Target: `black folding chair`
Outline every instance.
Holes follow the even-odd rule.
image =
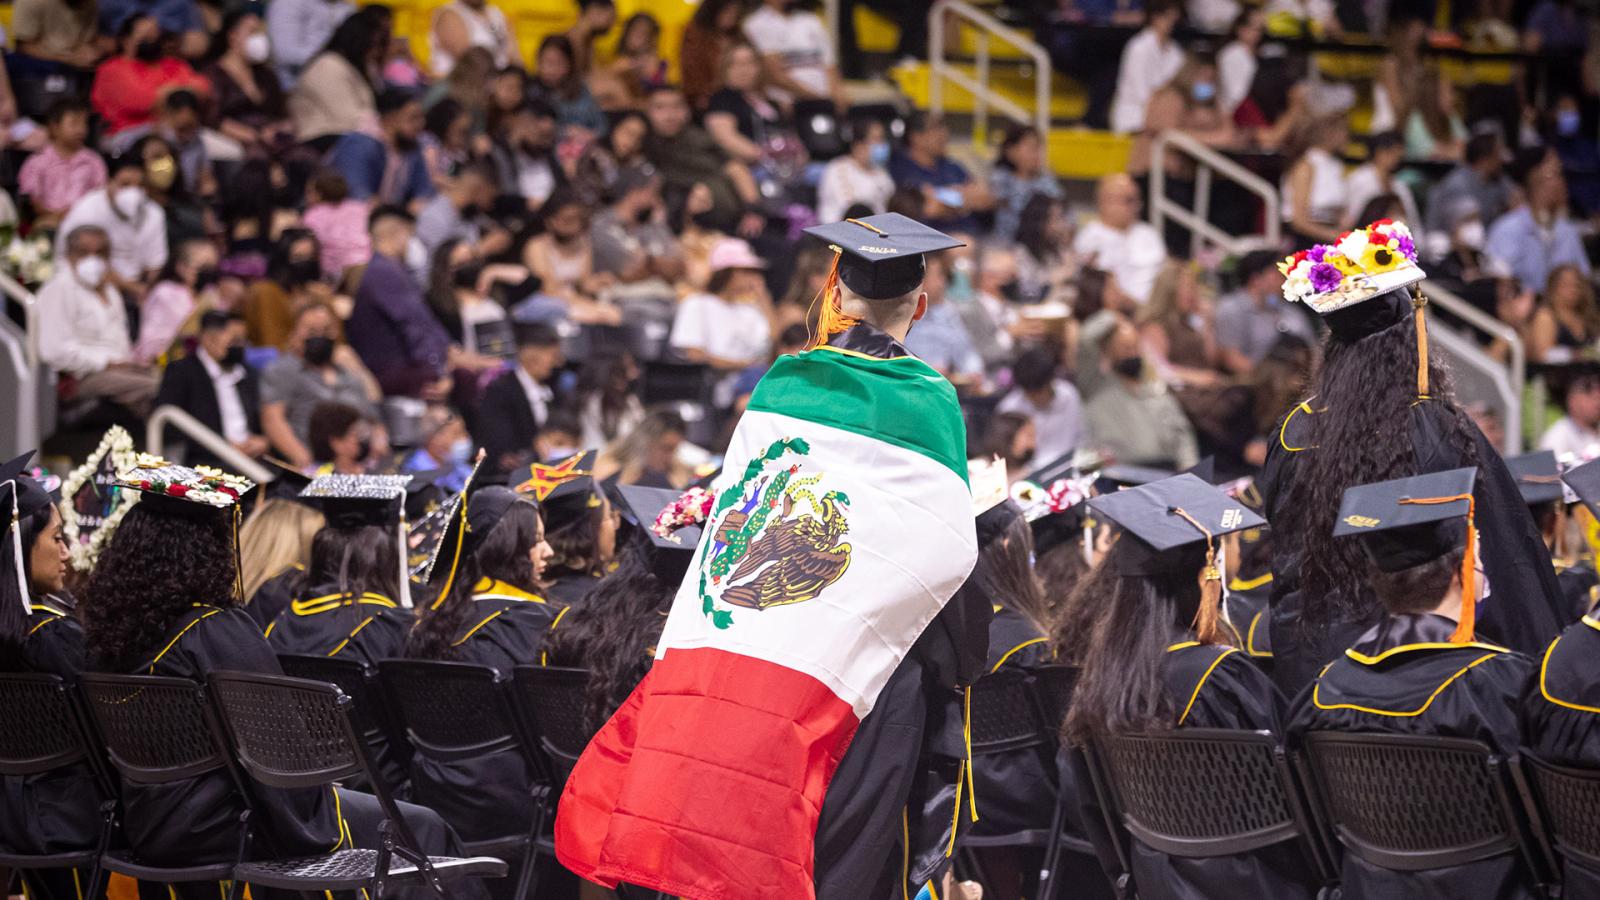
[[[585,720],[587,670],[553,667],[519,666],[513,670],[514,697],[553,773],[555,786],[563,784],[593,735]]]
[[[468,853],[523,859],[514,900],[521,900],[535,893],[537,842],[553,806],[551,782],[545,763],[525,745],[510,703],[508,679],[485,666],[440,661],[393,659],[379,662],[380,677],[411,742],[420,755],[441,763],[483,758],[495,753],[514,752],[524,756],[534,777],[531,785],[532,821],[528,831],[462,844]]]
[[[1128,834],[1155,851],[1179,858],[1204,858],[1244,854],[1283,844],[1296,846],[1327,892],[1335,878],[1334,869],[1321,850],[1309,812],[1300,795],[1286,753],[1270,732],[1205,729],[1187,729],[1144,735],[1108,735],[1097,738],[1089,749],[1092,774],[1105,782],[1099,789],[1114,819]]]
[[[369,781],[385,817],[379,849],[347,849],[317,856],[245,862],[234,868],[236,883],[300,891],[366,890],[378,900],[390,884],[423,883],[441,897],[449,897],[443,882],[464,877],[503,877],[508,868],[502,860],[488,857],[427,857],[380,778],[374,778],[374,762],[351,717],[351,701],[334,685],[283,676],[218,672],[207,679],[228,739],[243,770],[255,781],[270,787],[289,789],[326,786],[358,774]]]
[[[201,685],[181,678],[84,673],[80,680],[89,714],[110,762],[126,784],[163,785],[220,772],[229,778],[241,799],[240,841],[232,861],[187,866],[157,866],[142,860],[130,851],[109,850],[101,856],[105,870],[143,881],[165,884],[232,880],[235,866],[243,860],[249,841],[249,812],[244,788],[229,756]],[[235,880],[228,900],[237,900],[242,886]]]
[[[1535,842],[1519,820],[1510,771],[1513,766],[1480,741],[1427,736],[1312,731],[1307,734],[1303,763],[1320,815],[1344,849],[1373,866],[1403,873],[1463,864],[1503,854],[1513,854],[1521,860],[1532,883],[1543,884],[1547,878]]]
[[[404,729],[395,721],[378,680],[378,673],[356,660],[304,655],[280,654],[277,659],[287,676],[335,684],[353,703],[351,715],[386,780],[386,785],[391,792],[403,796],[409,781],[410,748]],[[358,790],[365,790],[365,785],[353,782],[346,785]]]
[[[0,775],[23,778],[82,766],[87,768],[98,792],[102,823],[94,848],[49,854],[27,854],[0,850],[0,868],[18,871],[89,869],[89,889],[83,896],[97,900],[105,878],[100,859],[108,849],[115,826],[116,793],[73,689],[60,677],[49,674],[0,674]]]
[[[1050,770],[1054,768],[1054,739],[1047,731],[1027,673],[1020,670],[1008,670],[982,676],[972,687],[970,697],[970,730],[972,754],[975,761],[989,755],[1026,751],[1037,753]],[[1007,847],[1047,847],[1052,833],[1049,827],[993,835],[965,834],[960,840],[963,860],[987,883],[988,879],[974,850]]]
[[[1582,769],[1556,765],[1525,751],[1520,757],[1533,788],[1524,792],[1529,804],[1532,822],[1536,830],[1541,824],[1547,833],[1538,836],[1548,839],[1548,845],[1556,858],[1551,858],[1552,870],[1559,861],[1567,861],[1591,870],[1600,871],[1600,770]],[[1526,787],[1526,782],[1519,782],[1519,788]]]
[[[1043,733],[1048,737],[1058,768],[1062,752],[1071,752],[1062,742],[1062,730],[1080,672],[1076,666],[1050,665],[1034,669],[1031,674],[1031,693],[1037,708]],[[1062,852],[1070,852],[1096,858],[1096,849],[1088,840],[1067,832],[1068,802],[1067,785],[1059,784],[1057,794],[1057,802],[1041,868],[1038,897],[1042,900],[1052,900],[1060,869]],[[1080,785],[1083,790],[1091,789],[1092,785]]]

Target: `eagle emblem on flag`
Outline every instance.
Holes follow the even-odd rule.
[[[824,489],[824,475],[803,472],[808,445],[802,438],[785,438],[774,442],[748,466],[741,480],[719,494],[708,530],[711,540],[701,563],[700,590],[703,610],[718,628],[729,628],[734,618],[726,606],[757,610],[811,601],[844,575],[851,562],[852,546],[843,540],[849,531],[849,497],[841,491]]]

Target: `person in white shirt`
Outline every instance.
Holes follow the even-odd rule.
[[[1308,140],[1304,150],[1287,169],[1282,186],[1282,218],[1287,223],[1300,244],[1337,242],[1341,234],[1347,196],[1347,186],[1344,165],[1337,155],[1348,140],[1348,126],[1343,113],[1329,113],[1310,124],[1306,132]]]
[[[732,405],[733,384],[742,370],[764,359],[771,345],[773,311],[762,271],[767,267],[744,240],[726,237],[713,247],[708,260],[711,274],[707,292],[690,294],[680,302],[670,335],[670,345],[689,362],[707,365],[722,375],[713,390],[713,402],[721,409]]]
[[[1139,220],[1141,193],[1137,183],[1128,175],[1119,173],[1102,177],[1096,192],[1097,217],[1080,228],[1072,246],[1084,264],[1112,273],[1123,292],[1141,304],[1148,300],[1155,279],[1167,257],[1166,246],[1159,232],[1149,223]]]
[[[851,123],[849,153],[831,160],[823,169],[818,186],[818,217],[823,222],[843,220],[851,206],[861,205],[869,208],[873,214],[884,214],[895,186],[886,168],[890,155],[887,129],[879,119],[862,118]]]
[[[1183,65],[1184,52],[1173,39],[1173,32],[1181,17],[1182,11],[1176,0],[1152,0],[1147,5],[1147,25],[1132,38],[1125,47],[1119,64],[1117,82],[1110,115],[1111,130],[1120,133],[1135,133],[1143,130],[1146,111],[1152,96],[1176,75]]]
[[[57,257],[64,262],[38,293],[38,343],[41,360],[53,369],[76,379],[76,397],[86,400],[101,399],[110,401],[142,417],[148,413],[157,389],[157,377],[151,369],[134,363],[122,296],[110,279],[110,245],[105,229],[83,224],[63,233],[63,252]]]
[[[1345,228],[1363,227],[1366,223],[1357,221],[1370,200],[1384,194],[1394,194],[1405,211],[1405,220],[1412,230],[1414,239],[1421,243],[1424,238],[1421,215],[1410,186],[1394,176],[1405,156],[1406,149],[1405,140],[1398,132],[1388,131],[1374,135],[1369,141],[1369,161],[1351,171],[1346,178],[1345,189],[1347,200],[1344,221]]]
[[[840,112],[847,107],[834,46],[826,26],[818,15],[802,8],[799,0],[765,0],[760,8],[746,18],[743,27],[746,38],[762,54],[773,96],[780,101],[830,100]]]
[[[65,256],[66,237],[80,226],[96,226],[110,240],[110,283],[119,290],[141,293],[167,263],[168,251],[165,213],[161,206],[149,199],[145,192],[143,163],[137,154],[129,153],[112,160],[110,178],[105,186],[83,195],[70,209],[58,228],[55,252],[58,258]]]
[[[1265,18],[1259,8],[1250,8],[1239,14],[1231,29],[1232,38],[1217,55],[1218,83],[1218,108],[1229,117],[1248,94],[1258,68],[1257,54],[1265,34]]]
[[[1578,459],[1590,458],[1600,454],[1600,371],[1587,367],[1569,378],[1563,405],[1566,414],[1550,426],[1540,438],[1539,449],[1554,451],[1559,457],[1570,455]]]
[[[1220,35],[1232,27],[1240,15],[1241,5],[1237,0],[1186,0],[1186,13],[1191,26],[1201,31]]]
[[[455,0],[435,11],[429,34],[430,66],[435,77],[443,79],[450,74],[460,56],[472,47],[483,47],[493,55],[495,66],[500,69],[519,58],[507,18],[501,10],[484,0]]]
[[[1084,442],[1082,400],[1077,388],[1068,381],[1057,377],[1057,356],[1053,349],[1038,347],[1023,353],[1012,366],[1012,377],[1016,387],[1002,399],[996,408],[999,413],[1018,413],[1029,417],[1034,423],[1036,434],[1036,460],[1053,460],[1072,452]]]

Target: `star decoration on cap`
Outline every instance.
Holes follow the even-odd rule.
[[[589,475],[591,471],[578,468],[585,454],[577,454],[553,466],[536,463],[529,465],[530,478],[513,488],[519,493],[531,494],[542,503],[555,489],[568,482]]]

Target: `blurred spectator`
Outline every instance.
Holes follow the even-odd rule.
[[[1525,348],[1531,347],[1534,315],[1538,311],[1537,297],[1533,289],[1521,286],[1512,278],[1485,278],[1465,286],[1462,290],[1462,297],[1473,301],[1472,293],[1486,286],[1492,292],[1493,300],[1491,309],[1496,319],[1512,328]],[[1504,337],[1495,337],[1486,349],[1487,354],[1503,364],[1509,364],[1511,357],[1510,343]],[[1530,354],[1526,359],[1533,360]]]
[[[1583,62],[1592,43],[1593,9],[1569,0],[1538,0],[1529,12],[1522,37],[1523,50],[1541,57],[1544,90],[1551,95],[1583,89],[1591,90],[1592,82],[1586,80]]]
[[[1068,217],[1065,201],[1036,193],[1023,208],[1015,236],[1018,270],[1019,294],[1025,301],[1068,302],[1072,291],[1072,280],[1077,276],[1077,259],[1072,251],[1073,229]]]
[[[106,142],[116,152],[122,152],[143,137],[153,135],[160,138],[171,150],[171,157],[166,162],[175,164],[175,168],[161,166],[152,168],[149,164],[150,154],[146,155],[148,185],[156,192],[174,192],[200,197],[212,197],[217,190],[209,155],[202,136],[202,106],[200,97],[188,89],[175,89],[166,93],[158,105],[158,116],[153,123],[128,128]]]
[[[375,420],[356,407],[336,402],[322,402],[312,409],[309,428],[309,446],[320,474],[367,474],[389,454],[387,444]]]
[[[578,379],[577,400],[579,428],[578,445],[585,447],[603,447],[631,431],[645,418],[645,410],[637,392],[640,369],[632,354],[625,350],[609,349],[597,352],[584,362]]]
[[[1037,429],[1030,416],[1017,412],[998,412],[989,419],[977,448],[976,457],[987,460],[999,459],[1005,463],[1009,479],[1014,482],[1030,470],[1035,459],[1040,458],[1037,448]]]
[[[132,19],[143,17],[152,18],[162,34],[170,36],[173,42],[172,50],[174,55],[196,59],[205,53],[208,41],[206,21],[196,0],[97,0],[101,34],[119,32]]]
[[[153,123],[158,100],[167,92],[177,88],[188,88],[203,95],[210,89],[208,83],[183,60],[172,54],[173,39],[163,33],[154,16],[134,14],[123,23],[117,33],[117,54],[108,58],[97,67],[91,93],[92,105],[104,120],[106,134],[111,137],[131,127]]]
[[[1406,153],[1411,159],[1456,160],[1461,158],[1463,145],[1469,136],[1461,117],[1459,96],[1451,80],[1435,67],[1423,68],[1421,78],[1414,87],[1415,95],[1405,126]]]
[[[1210,387],[1219,384],[1219,356],[1215,334],[1214,308],[1202,289],[1195,266],[1174,260],[1164,265],[1153,286],[1148,303],[1141,309],[1138,321],[1140,336],[1148,361],[1154,365],[1156,376],[1177,388]]]
[[[704,184],[710,193],[711,208],[706,223],[726,231],[738,230],[747,235],[757,234],[765,223],[760,215],[747,209],[760,198],[754,179],[743,164],[727,158],[708,133],[692,124],[688,105],[681,91],[669,86],[652,92],[645,105],[650,132],[645,145],[646,155],[662,174],[664,187],[669,194],[687,195],[696,184]]]
[[[1140,349],[1139,334],[1132,324],[1117,316],[1101,334],[1091,337],[1099,346],[1100,364],[1105,376],[1096,392],[1089,397],[1085,411],[1085,422],[1090,441],[1108,452],[1119,463],[1170,469],[1186,469],[1199,461],[1195,433],[1172,394],[1161,381],[1147,377],[1148,368]]]
[[[286,102],[278,77],[268,63],[271,53],[271,43],[260,16],[248,7],[229,14],[215,40],[214,61],[204,72],[210,82],[213,101],[211,119],[222,134],[241,143],[248,154],[263,155],[285,150],[292,137]]]
[[[1150,0],[1146,4],[1147,24],[1126,45],[1119,63],[1116,87],[1110,115],[1111,130],[1121,133],[1136,133],[1144,129],[1146,112],[1155,93],[1178,73],[1184,62],[1184,52],[1173,39],[1173,33],[1183,13],[1176,0]]]
[[[667,83],[669,66],[660,53],[661,26],[656,18],[646,12],[638,12],[629,17],[623,24],[617,43],[615,57],[602,73],[595,73],[591,80],[598,104],[607,111],[638,108],[650,90]]]
[[[1449,198],[1445,221],[1448,227],[1448,233],[1429,235],[1430,243],[1446,242],[1445,254],[1429,267],[1430,277],[1465,285],[1486,275],[1484,253],[1487,230],[1485,224],[1479,215],[1477,203],[1469,196],[1463,195]]]
[[[477,440],[486,452],[486,464],[492,471],[508,471],[533,453],[534,439],[553,411],[555,398],[550,383],[565,361],[559,335],[551,326],[537,323],[518,323],[515,327],[517,354],[513,367],[488,385],[480,402],[476,422]]]
[[[470,48],[477,47],[489,51],[496,67],[507,65],[519,57],[509,21],[500,9],[484,0],[452,0],[434,11],[428,36],[430,68],[437,79],[450,75],[458,59]]]
[[[659,176],[647,165],[622,170],[613,188],[614,201],[597,213],[591,226],[592,263],[594,272],[614,276],[619,288],[634,297],[676,301],[671,287],[684,272],[683,257],[676,238],[667,226]]]
[[[424,102],[424,128],[419,137],[419,144],[430,179],[437,188],[443,190],[462,167],[470,161],[474,154],[473,142],[474,124],[472,113],[452,97],[446,96],[429,106]],[[479,48],[473,48],[459,66],[471,65],[466,61],[478,56]]]
[[[315,234],[307,229],[292,228],[284,231],[273,247],[267,263],[266,277],[256,280],[248,287],[242,306],[250,342],[257,346],[283,348],[288,342],[295,327],[297,310],[310,303],[328,303],[334,300],[333,290],[320,279],[319,244]]]
[[[442,397],[449,389],[448,373],[453,352],[447,332],[432,316],[405,263],[406,249],[413,237],[414,221],[402,208],[387,206],[374,210],[369,227],[373,252],[356,292],[347,330],[351,345],[388,395]]]
[[[1219,110],[1216,101],[1216,72],[1208,58],[1190,57],[1170,82],[1156,91],[1150,100],[1143,128],[1136,138],[1127,169],[1130,174],[1145,180],[1156,161],[1152,159],[1154,143],[1158,135],[1168,131],[1180,132],[1204,144],[1217,147],[1228,147],[1234,143],[1235,134],[1231,120]],[[1195,194],[1195,166],[1186,154],[1167,153],[1161,161],[1165,172],[1164,193],[1167,198],[1187,207],[1193,207]],[[1164,239],[1171,255],[1187,255],[1190,248],[1189,229],[1169,219],[1165,228]],[[1224,229],[1233,233],[1249,227],[1254,218],[1245,216],[1240,226]],[[1213,221],[1229,212],[1219,205],[1212,213]]]
[[[575,165],[572,183],[587,196],[602,198],[611,196],[617,177],[622,170],[648,164],[644,154],[644,143],[649,131],[648,121],[640,111],[629,110],[618,113],[612,118],[610,131],[605,137],[590,144]]]
[[[389,41],[388,28],[382,13],[374,7],[367,7],[343,19],[321,50],[301,72],[287,101],[297,140],[311,144],[320,151],[329,148],[339,136],[353,132],[377,133],[378,113],[374,88],[374,78]],[[308,0],[313,3],[323,3],[327,0]]]
[[[599,301],[599,296],[615,280],[609,275],[596,273],[594,268],[590,208],[586,200],[569,188],[556,191],[539,211],[545,231],[525,244],[523,259],[528,269],[540,280],[542,293],[563,301],[567,315],[576,321],[616,324],[616,310]]]
[[[1267,151],[1274,151],[1288,143],[1290,137],[1299,133],[1312,119],[1311,99],[1313,84],[1305,76],[1303,63],[1283,56],[1261,58],[1247,96],[1234,108],[1232,119],[1239,132],[1242,144]]]
[[[58,258],[68,256],[66,239],[76,228],[94,226],[109,239],[111,271],[106,275],[113,286],[138,296],[168,261],[166,215],[160,206],[149,199],[145,189],[146,174],[140,146],[113,160],[110,167],[110,179],[105,186],[85,194],[71,207],[58,228],[55,252]]]
[[[1566,364],[1585,356],[1591,356],[1600,336],[1600,309],[1596,302],[1594,289],[1578,266],[1567,263],[1552,270],[1545,289],[1544,302],[1533,314],[1527,351],[1529,362],[1547,364]]]
[[[123,298],[110,277],[111,247],[105,230],[91,223],[63,230],[56,272],[38,291],[38,346],[41,361],[52,369],[75,378],[75,397],[81,400],[107,400],[142,417],[148,413],[157,389],[157,375],[150,369],[134,362]]]
[[[805,324],[795,323],[782,328],[777,334],[774,345],[766,358],[747,367],[739,373],[733,387],[734,411],[743,414],[750,398],[760,381],[771,368],[776,359],[785,355],[795,355],[804,351],[810,341],[809,330]]]
[[[449,239],[465,242],[474,256],[484,258],[498,256],[512,247],[511,235],[486,216],[496,197],[496,179],[494,170],[486,164],[476,163],[467,166],[435,196],[424,204],[417,217],[416,234],[430,254]]]
[[[1096,216],[1080,228],[1074,241],[1074,250],[1084,263],[1112,273],[1121,289],[1140,304],[1147,300],[1158,271],[1167,258],[1167,249],[1162,237],[1153,226],[1139,218],[1141,199],[1139,185],[1125,173],[1101,177],[1096,190]]]
[[[446,405],[433,404],[424,411],[418,426],[421,443],[402,463],[400,471],[411,473],[434,473],[432,483],[447,491],[456,492],[462,490],[472,469],[474,445],[462,418]]]
[[[17,176],[19,194],[29,197],[35,213],[34,226],[41,228],[54,228],[80,198],[106,184],[108,177],[106,166],[100,155],[84,146],[88,131],[89,107],[77,98],[63,98],[52,105],[45,119],[48,143],[24,161]]]
[[[501,358],[512,356],[515,348],[512,330],[506,310],[490,294],[497,284],[519,285],[528,279],[528,271],[520,265],[486,264],[483,258],[475,254],[470,244],[460,239],[449,239],[439,245],[432,255],[427,299],[434,315],[446,329],[453,341],[468,352]]]
[[[266,8],[266,22],[273,62],[282,87],[293,87],[307,63],[329,43],[336,30],[357,8],[347,0],[273,0]]]
[[[579,442],[579,423],[577,415],[564,407],[551,410],[549,417],[536,435],[533,442],[533,458],[546,463],[557,463],[585,450],[588,446]]]
[[[721,85],[721,69],[727,48],[740,37],[745,0],[703,0],[697,6],[683,33],[679,59],[682,89],[694,109],[703,111],[709,98]]]
[[[1036,194],[1059,199],[1062,195],[1060,183],[1048,166],[1044,141],[1035,128],[1013,124],[1003,135],[988,186],[995,202],[995,217],[991,238],[1006,242],[1015,238],[1023,209]]]
[[[578,16],[576,23],[565,33],[572,49],[576,71],[586,76],[594,68],[594,45],[597,39],[610,32],[616,23],[616,10],[613,0],[577,0]]]
[[[376,203],[405,206],[414,212],[436,192],[419,148],[419,138],[424,122],[421,104],[414,93],[404,88],[389,88],[379,97],[377,109],[380,116],[378,136],[352,131],[339,138],[328,155],[327,162],[344,176],[351,197]]]
[[[895,186],[886,168],[890,158],[890,147],[887,128],[881,120],[865,117],[851,119],[848,131],[848,152],[828,162],[823,168],[818,187],[817,212],[820,222],[841,221],[852,207],[861,206],[876,214],[884,213]]]
[[[1083,444],[1083,414],[1082,401],[1078,391],[1068,380],[1058,377],[1058,359],[1054,349],[1038,347],[1024,351],[1012,366],[1012,377],[1015,387],[1001,400],[996,408],[1000,413],[1017,413],[1028,417],[1034,425],[1038,459],[1043,461],[1054,460],[1072,452]]]
[[[491,107],[496,105],[493,91],[502,71],[522,71],[495,64],[493,54],[483,47],[471,47],[463,54],[447,76],[433,84],[424,95],[423,104],[426,111],[431,112],[435,106],[446,100],[452,101],[470,114],[473,133],[480,133],[492,124]],[[522,102],[524,81],[515,92],[514,101],[508,108]]]
[[[276,453],[299,469],[313,465],[315,455],[310,448],[310,429],[313,412],[319,405],[332,404],[355,408],[357,415],[376,421],[382,391],[349,345],[340,341],[338,320],[327,303],[310,302],[297,309],[293,331],[280,354],[263,372],[261,383],[261,416],[263,431]]]
[[[1282,217],[1289,227],[1296,246],[1335,242],[1342,233],[1348,195],[1344,164],[1338,157],[1348,140],[1348,128],[1343,113],[1333,113],[1311,121],[1300,136],[1299,151],[1284,154],[1291,160],[1284,179]]]
[[[337,169],[323,168],[317,171],[308,184],[306,209],[303,218],[304,224],[315,236],[321,247],[320,263],[322,275],[336,280],[341,278],[348,268],[365,263],[371,254],[370,240],[367,227],[369,211],[368,204],[349,196],[348,183]]]
[[[767,78],[779,99],[794,102],[813,100],[830,102],[840,114],[845,112],[848,105],[841,80],[832,38],[820,16],[792,0],[762,0],[761,5],[744,20],[743,29],[745,36],[763,56]]]
[[[1373,113],[1370,127],[1374,133],[1391,130],[1402,130],[1409,119],[1417,85],[1421,82],[1424,65],[1422,53],[1428,34],[1427,16],[1423,10],[1413,7],[1395,9],[1388,26],[1388,53],[1379,58],[1379,69],[1373,92]]]
[[[1225,369],[1238,374],[1243,374],[1262,361],[1285,334],[1292,335],[1309,344],[1315,341],[1315,330],[1306,315],[1283,298],[1281,293],[1284,277],[1276,266],[1280,255],[1270,250],[1258,250],[1245,254],[1238,262],[1235,271],[1240,286],[1237,290],[1222,297],[1217,304],[1215,328],[1216,340]]]
[[[1577,100],[1571,94],[1559,98],[1550,113],[1550,144],[1560,158],[1575,209],[1580,215],[1592,216],[1600,212],[1600,147],[1592,133],[1586,133],[1582,127],[1582,114]]]
[[[918,110],[908,120],[904,151],[891,156],[889,170],[897,189],[913,188],[922,194],[921,214],[915,217],[931,226],[947,232],[973,232],[976,228],[976,214],[994,208],[994,198],[982,184],[974,180],[965,168],[947,155],[950,133],[942,116]]]
[[[1541,149],[1525,152],[1526,159],[1522,160],[1524,204],[1494,220],[1488,230],[1485,251],[1490,259],[1528,285],[1545,284],[1556,266],[1575,265],[1586,279],[1591,273],[1591,266],[1577,226],[1568,216],[1566,187],[1559,160],[1553,150]]]
[[[768,148],[767,142],[781,133],[783,118],[778,105],[768,93],[763,83],[761,60],[755,48],[747,43],[740,41],[731,44],[725,53],[722,66],[722,88],[711,96],[702,119],[705,128],[728,157],[754,168],[761,163]]]
[[[1432,188],[1427,197],[1427,232],[1448,233],[1449,225],[1445,220],[1447,211],[1451,209],[1450,198],[1467,195],[1476,202],[1481,221],[1493,222],[1509,208],[1514,188],[1510,180],[1503,175],[1503,144],[1497,132],[1485,131],[1473,135],[1466,143],[1462,162]]]
[[[97,44],[97,4],[70,0],[14,0],[10,22],[13,48],[6,53],[6,61],[12,69],[12,77],[20,81],[26,78],[44,78],[54,74],[62,74],[62,68],[81,70],[93,68],[103,54]]]
[[[691,468],[679,459],[679,450],[684,447],[686,424],[678,413],[665,409],[650,410],[638,425],[603,450],[596,462],[596,476],[601,477],[602,472],[614,472],[619,484],[657,487],[681,490],[687,487],[693,476]]]
[[[1222,47],[1217,56],[1218,84],[1218,106],[1224,114],[1231,117],[1248,95],[1259,68],[1257,54],[1266,32],[1265,16],[1259,8],[1249,8],[1238,13],[1230,28],[1230,41]]]
[[[141,306],[139,329],[133,355],[136,362],[148,365],[169,354],[179,337],[191,333],[197,314],[216,308],[215,288],[218,278],[218,258],[214,245],[204,240],[189,240],[178,245],[160,276],[145,297]]]
[[[775,312],[775,325],[780,330],[792,324],[807,324],[814,319],[812,306],[820,296],[832,269],[834,255],[827,247],[814,244],[801,247],[795,259],[788,286],[782,295],[778,297]],[[926,259],[936,258],[930,254]]]
[[[1539,441],[1539,448],[1553,451],[1559,456],[1571,456],[1578,459],[1588,458],[1600,448],[1600,372],[1592,366],[1573,367],[1563,380],[1564,386],[1561,404],[1565,414],[1545,431]]]
[[[1186,0],[1185,9],[1189,24],[1196,29],[1213,34],[1223,34],[1237,21],[1241,14],[1241,5],[1239,0]]]
[[[495,134],[490,156],[497,174],[498,191],[501,196],[522,199],[528,211],[537,211],[559,186],[565,182],[565,174],[556,156],[557,121],[554,110],[542,99],[527,100],[502,117],[502,132]]]
[[[708,365],[720,375],[712,395],[719,410],[731,407],[737,372],[763,359],[771,345],[773,308],[763,275],[767,265],[743,239],[727,238],[715,245],[710,258],[711,276],[707,291],[686,296],[678,307],[670,338],[671,346],[689,362]]]
[[[233,447],[251,458],[261,457],[270,447],[261,433],[259,380],[244,362],[245,324],[241,316],[211,309],[200,316],[197,343],[193,353],[166,364],[155,401],[157,406],[176,406],[222,437]],[[190,464],[222,465],[221,459],[199,444],[189,446],[186,461]]]
[[[909,351],[943,375],[960,390],[973,390],[982,386],[985,374],[984,360],[977,350],[958,309],[947,297],[949,262],[939,255],[928,255],[923,289],[929,300],[925,315],[913,325],[904,343]]]
[[[1422,231],[1423,220],[1409,185],[1395,175],[1405,156],[1405,141],[1393,131],[1374,135],[1369,140],[1369,161],[1349,172],[1345,182],[1346,202],[1342,223],[1347,228],[1364,227],[1368,222],[1359,220],[1360,213],[1373,198],[1386,194],[1394,194],[1406,212],[1403,220],[1415,231]]]
[[[558,121],[564,131],[563,138],[581,142],[605,133],[607,124],[605,115],[585,85],[583,73],[577,66],[571,41],[561,35],[549,35],[541,42],[536,58],[534,89],[556,109]]]

